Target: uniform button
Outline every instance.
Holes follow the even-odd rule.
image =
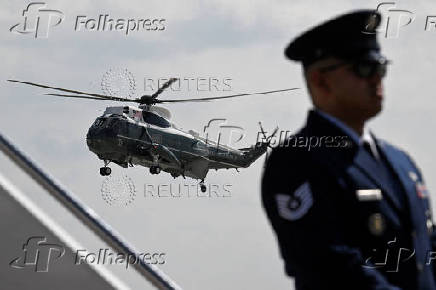
[[[417,263],[417,268],[418,272],[422,272],[423,270],[423,264],[421,263]]]

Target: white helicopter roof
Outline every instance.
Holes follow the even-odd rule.
[[[153,106],[149,108],[140,108],[132,106],[111,106],[106,108],[104,115],[109,114],[117,114],[121,115],[124,113],[130,115],[128,116],[132,115],[132,117],[139,112],[146,111],[148,111],[160,116],[167,120],[171,120],[171,115],[170,111],[165,108],[156,106]]]
[[[158,106],[151,106],[149,109],[149,111],[155,113],[160,116],[168,120],[172,119],[171,118],[171,114],[169,110],[165,108]]]

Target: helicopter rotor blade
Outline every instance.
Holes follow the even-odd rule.
[[[236,94],[232,95],[216,97],[199,98],[193,99],[172,100],[157,100],[154,102],[159,103],[167,103],[188,102],[204,102],[212,100],[223,99],[239,97],[243,96],[256,95],[264,95],[274,93],[289,91],[296,90],[300,88],[290,88],[288,89],[277,90],[271,91],[262,92],[250,93]]]
[[[80,91],[63,88],[50,86],[31,82],[14,80],[10,79],[6,81],[17,83],[25,84],[29,85],[43,88],[52,89],[64,92],[77,94],[82,95],[86,95],[91,97],[95,97],[94,99],[98,100],[102,100],[123,101],[132,101],[132,100],[124,98],[119,97],[115,97],[99,94],[83,92]],[[65,97],[69,95],[63,95],[59,94],[60,96],[64,96]],[[51,95],[55,95],[57,94],[53,94]]]
[[[178,80],[178,78],[170,78],[167,82],[162,85],[155,93],[150,96],[153,98],[158,98],[156,97],[160,94],[166,89],[174,82]]]
[[[38,87],[56,90],[69,93],[87,96],[82,98],[86,99],[103,100],[113,101],[130,102],[136,102],[134,103],[153,105],[159,103],[170,103],[193,102],[205,102],[215,100],[233,98],[245,96],[256,95],[264,95],[274,93],[296,90],[300,88],[293,88],[261,92],[237,94],[217,97],[211,97],[190,99],[172,100],[160,100],[156,97],[161,93],[173,83],[178,79],[176,78],[172,78],[164,84],[160,89],[151,96],[145,95],[140,98],[130,99],[99,94],[85,92],[58,87],[55,87],[31,82],[15,80],[10,79],[6,81],[17,83],[25,84]],[[50,93],[49,95],[64,97],[79,98],[81,97],[76,95],[58,94]]]
[[[72,98],[91,99],[96,100],[115,101],[132,102],[136,102],[138,101],[134,100],[119,98],[113,97],[113,99],[109,99],[103,98],[94,97],[82,95],[76,95],[60,94],[52,93],[48,93],[44,95],[46,95],[62,97]]]

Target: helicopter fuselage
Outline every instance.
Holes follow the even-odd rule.
[[[162,100],[157,97],[176,81],[178,78],[171,78],[152,94],[132,99],[121,96],[116,96],[93,93],[25,81],[11,79],[7,81],[48,89],[56,91],[46,95],[68,98],[133,103],[139,104],[139,108],[130,106],[107,107],[103,115],[97,118],[87,132],[87,142],[89,149],[104,161],[104,167],[100,168],[100,175],[106,176],[111,174],[111,168],[107,166],[111,161],[126,168],[135,164],[149,167],[152,174],[158,174],[162,170],[170,173],[173,177],[186,176],[201,180],[200,185],[202,192],[206,191],[204,179],[210,169],[214,169],[247,167],[265,153],[278,128],[268,137],[260,125],[261,131],[265,139],[248,148],[236,149],[206,140],[193,131],[185,132],[169,122],[170,114],[168,110],[154,105],[166,103],[199,102],[276,93],[295,90],[299,88],[292,88],[262,92],[235,94],[225,96],[184,99]]]
[[[90,150],[106,163],[113,162],[123,167],[138,165],[153,168],[158,168],[169,173],[174,177],[181,175],[203,180],[210,169],[234,168],[247,167],[267,150],[267,143],[259,143],[249,148],[239,149],[234,149],[203,138],[193,132],[185,132],[168,121],[160,111],[156,110],[152,111],[135,107],[125,106],[123,107],[108,107],[103,115],[97,118],[89,130],[87,136],[87,143]]]

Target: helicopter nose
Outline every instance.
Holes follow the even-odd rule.
[[[88,131],[87,138],[90,139],[104,139],[112,137],[116,136],[115,135],[115,131],[110,128],[99,128],[101,129],[90,128]]]
[[[87,144],[90,149],[94,151],[99,151],[103,149],[108,145],[112,143],[116,136],[116,133],[114,129],[109,127],[104,127],[92,126],[88,131],[86,138],[87,140]]]

